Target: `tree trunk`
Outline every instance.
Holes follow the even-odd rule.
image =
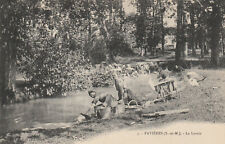
[[[152,12],[152,17],[154,20],[152,21],[152,39],[154,39],[155,36],[155,6],[153,5],[153,12]],[[151,54],[153,56],[155,55],[155,50],[156,49],[155,47],[154,44],[152,45],[152,48],[151,48]],[[153,43],[155,43],[153,42]]]
[[[144,50],[144,56],[148,55],[147,54],[147,47],[145,45]]]
[[[181,56],[182,54],[182,59],[186,58],[188,54],[187,53],[188,49],[187,44],[187,35],[186,24],[187,26],[186,21],[186,15],[183,9],[182,11],[183,15],[182,20],[182,49]],[[184,7],[183,8],[184,10]]]
[[[0,53],[0,59],[1,57],[0,66],[0,104],[3,104],[3,99],[6,99],[4,98],[5,96],[5,88],[7,84],[6,85],[5,78],[5,60],[6,62],[5,58],[6,59],[5,55],[6,57],[5,48],[4,50],[1,46]]]
[[[222,54],[225,55],[225,50],[224,37],[224,28],[222,31]]]
[[[91,50],[93,49],[91,49],[93,45],[92,38],[91,39],[92,33],[91,19],[91,15],[89,5],[89,0],[86,0],[86,4],[85,7],[86,5],[85,10],[89,13],[87,14],[88,20],[88,34],[87,41],[85,41],[85,47],[84,48],[87,55],[85,55],[91,59]]]
[[[124,13],[123,8],[123,0],[121,0],[119,1],[120,9],[120,30],[122,31],[124,20],[123,11]]]
[[[18,34],[16,37],[15,33],[17,33],[17,26],[16,24],[20,21],[14,21],[19,19],[16,18],[18,17],[12,17],[15,11],[12,11],[13,7],[11,7],[11,2],[4,0],[0,5],[1,6],[0,11],[0,105],[5,104],[9,102],[15,98],[14,96],[15,86],[14,87],[16,72],[16,47],[17,41],[16,41]]]
[[[178,0],[177,9],[177,29],[176,44],[176,48],[175,59],[178,64],[182,59],[183,43],[184,34],[183,33],[183,4],[184,6],[183,0]]]
[[[199,45],[201,52],[201,58],[205,57],[204,56],[204,46],[202,40],[201,42],[200,40]]]
[[[209,45],[208,47],[207,35],[208,31],[209,30],[205,29],[205,31],[204,35],[205,33],[204,38],[204,55],[208,55],[209,53],[209,48],[208,50]]]
[[[198,26],[200,27],[198,36],[199,38],[198,37],[199,41],[199,47],[201,51],[201,58],[205,57],[204,56],[204,35],[205,37],[203,27],[202,25]]]
[[[209,20],[210,28],[211,32],[210,30],[210,39],[211,55],[211,62],[214,66],[218,66],[219,64],[220,45],[219,44],[220,39],[220,35],[222,23],[222,16],[220,7],[216,4],[215,3],[212,7],[212,13]]]
[[[192,51],[192,55],[195,56],[196,56],[196,50],[194,45],[195,41],[195,33],[194,18],[194,9],[192,5],[190,9],[190,14],[191,28],[191,32],[190,43],[190,47]]]
[[[205,40],[204,47],[204,55],[208,55],[209,54],[208,45],[206,41]]]
[[[9,103],[10,101],[14,99],[14,93],[15,89],[14,82],[15,84],[16,67],[15,62],[16,64],[16,50],[14,46],[14,42],[10,42],[10,40],[7,44],[7,47],[1,47],[0,52],[1,61],[0,62],[0,103],[3,104]]]
[[[110,28],[113,24],[113,5],[112,0],[110,0],[109,3],[109,9],[110,7],[109,12],[109,18]]]
[[[162,1],[160,0],[159,5],[160,3],[160,10],[161,18],[160,16],[161,22],[161,37],[162,51],[163,56],[165,51],[164,45],[165,43],[165,38],[164,23],[164,8],[162,6]]]

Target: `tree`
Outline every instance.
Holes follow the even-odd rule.
[[[15,92],[14,83],[17,69],[26,76],[30,83],[29,86],[25,87],[24,92],[30,95],[37,93],[41,96],[51,96],[65,91],[71,88],[72,84],[71,80],[75,79],[77,75],[71,76],[74,71],[76,74],[76,68],[81,65],[88,62],[88,58],[84,58],[84,53],[83,44],[86,31],[83,30],[86,25],[86,14],[83,8],[83,1],[77,1],[69,0],[63,1],[57,0],[45,1],[37,0],[31,1],[9,0],[4,0],[0,2],[0,55],[1,59],[0,64],[0,103],[3,104],[14,100]]]
[[[163,16],[165,10],[162,2],[158,0],[159,1],[152,0],[148,1],[144,0],[138,0],[136,1],[137,9],[136,29],[136,38],[137,46],[141,48],[141,50],[144,50],[144,55],[147,54],[147,51],[150,51],[152,56],[156,54],[156,47],[159,43],[161,41],[163,49],[164,49],[164,35]]]
[[[105,55],[106,60],[110,62],[115,61],[114,57],[116,56],[122,47],[118,48],[114,46],[110,46],[111,40],[115,40],[114,35],[115,37],[115,33],[121,32],[119,33],[123,34],[123,30],[124,14],[122,7],[122,1],[106,0],[101,1],[99,0],[95,0],[97,1],[93,1],[90,5],[91,9],[92,16],[91,14],[92,24],[92,41],[94,42],[91,49],[96,52],[98,51],[103,53],[97,53],[103,55]],[[94,43],[98,41],[102,41],[97,44],[101,43],[102,45],[103,46],[98,46]],[[120,41],[119,43],[124,43],[124,41]],[[99,48],[102,49],[103,47],[103,50],[98,50]],[[126,46],[124,49],[128,49]]]
[[[193,51],[193,54],[195,54],[195,50],[193,44],[198,44],[201,49],[201,56],[203,57],[206,52],[206,48],[205,44],[208,36],[211,50],[211,63],[218,67],[219,63],[220,45],[222,26],[224,15],[224,8],[225,4],[223,0],[207,1],[209,0],[199,0],[195,1],[189,0],[186,6],[188,11],[190,12],[190,22],[191,20],[190,33],[190,44]],[[183,33],[184,27],[184,23],[185,19],[184,10],[185,5],[183,0],[178,0],[177,7],[177,37],[176,56],[176,60],[177,62],[181,60],[183,56],[182,57],[183,49],[184,46],[182,46],[185,41]],[[195,41],[194,43],[194,39],[195,37]],[[194,26],[197,25],[197,27]]]
[[[87,15],[89,14],[85,10],[84,1],[76,1],[68,0],[67,2],[56,0],[45,1],[41,1],[32,7],[29,11],[30,17],[26,19],[27,26],[25,30],[24,30],[27,36],[28,37],[24,38],[27,43],[27,49],[19,49],[20,53],[24,55],[20,60],[20,71],[24,73],[29,80],[30,84],[25,89],[27,94],[32,95],[37,95],[40,97],[49,97],[53,96],[62,95],[66,91],[71,90],[75,84],[75,86],[79,85],[79,80],[77,77],[79,72],[78,68],[82,65],[88,64],[88,57],[86,57],[85,44],[85,40],[88,34],[88,29],[85,29],[88,27],[89,23]]]
[[[89,65],[89,59],[94,47],[102,48],[101,50],[112,57],[123,52],[124,47],[128,48],[123,35],[117,33],[123,31],[123,16],[122,1],[106,0],[103,1],[99,0],[92,1],[88,0],[85,1],[81,0],[36,0],[32,1],[26,0],[10,0],[8,1],[4,0],[0,2],[0,14],[0,42],[1,46],[0,53],[1,56],[0,73],[1,78],[0,83],[0,102],[5,103],[11,97],[13,98],[15,74],[16,70],[17,70],[24,74],[29,83],[29,85],[24,86],[24,93],[28,95],[37,95],[42,97],[59,95],[68,90],[73,88],[77,89],[80,84],[81,75],[80,69],[83,69],[84,65]],[[99,43],[95,41],[97,38],[102,46],[98,46]],[[16,63],[19,68],[16,69]]]
[[[190,37],[189,35],[190,39],[190,48],[192,51],[192,55],[195,56],[196,56],[195,41],[195,5],[193,3],[189,3],[190,20]]]
[[[191,26],[190,25],[191,33],[191,39],[190,44],[192,48],[192,54],[195,55],[195,50],[198,45],[201,50],[201,57],[203,58],[205,54],[207,54],[206,46],[207,34],[207,17],[208,17],[204,7],[202,5],[199,1],[193,1],[188,3],[189,7],[190,14]],[[196,43],[196,47],[192,46],[195,44],[193,43]]]
[[[159,0],[160,8],[161,17],[160,15],[161,23],[161,38],[162,52],[164,56],[165,47],[164,49],[165,41],[165,37],[164,22],[164,14],[165,8],[164,8],[162,0]]]
[[[177,7],[177,29],[176,44],[176,51],[175,56],[176,62],[180,62],[181,61],[183,57],[184,47],[184,33],[183,28],[184,28],[183,24],[184,16],[184,1],[182,0],[178,0]]]
[[[219,44],[220,40],[220,35],[222,26],[223,18],[223,11],[224,1],[217,0],[215,1],[211,1],[209,5],[211,7],[212,12],[211,10],[208,21],[209,31],[210,42],[211,52],[211,62],[214,66],[218,66],[219,64],[219,60],[220,48]]]
[[[7,103],[7,101],[9,101],[14,97],[15,87],[14,85],[16,72],[16,68],[17,48],[24,42],[20,39],[24,36],[21,32],[24,26],[24,22],[23,19],[26,14],[26,8],[23,2],[19,1],[14,1],[2,0],[0,3],[0,58],[1,56],[0,65],[0,103],[3,104]]]

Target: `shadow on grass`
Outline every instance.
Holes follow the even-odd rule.
[[[219,65],[217,66],[211,63],[210,59],[208,59],[198,63],[197,65],[201,67],[198,68],[203,69],[224,69],[225,67],[225,57],[221,57],[220,60]]]

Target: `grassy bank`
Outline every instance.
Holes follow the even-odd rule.
[[[187,86],[181,93],[181,96],[166,103],[156,104],[149,108],[150,111],[156,111],[176,109],[188,108],[190,109],[189,113],[183,114],[178,114],[148,119],[143,118],[134,112],[126,113],[118,117],[107,120],[95,120],[88,122],[83,123],[65,128],[49,129],[41,129],[22,131],[17,131],[5,134],[0,137],[0,143],[66,143],[72,143],[76,141],[81,141],[95,136],[101,133],[106,132],[119,130],[125,128],[133,129],[142,128],[150,128],[159,125],[167,124],[173,121],[180,121],[178,120],[187,121],[207,122],[218,123],[225,123],[225,76],[225,69],[210,69],[206,70],[198,69],[191,69],[188,71],[194,71],[198,73],[207,77],[205,80],[200,82],[200,86],[198,87]]]

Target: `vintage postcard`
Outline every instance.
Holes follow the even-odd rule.
[[[219,0],[73,0],[0,0],[0,144],[134,144],[210,144],[214,143],[225,144],[225,0]]]

